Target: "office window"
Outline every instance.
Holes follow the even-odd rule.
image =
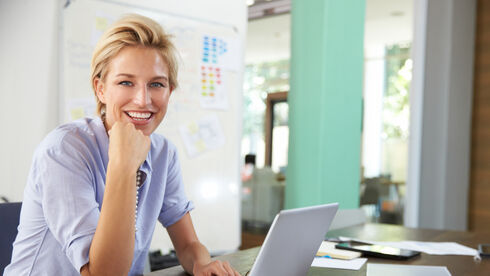
[[[288,161],[289,127],[288,125],[289,111],[289,106],[287,99],[288,92],[277,92],[273,93],[269,93],[266,100],[265,143],[265,165],[271,167],[274,172],[281,172],[284,176]]]
[[[265,167],[266,146],[265,141],[266,137],[265,130],[266,104],[268,93],[280,92],[289,90],[289,60],[280,60],[278,61],[261,63],[259,64],[250,64],[246,66],[244,77],[244,92],[242,148],[241,152],[243,157],[247,154],[256,154],[256,167]],[[282,108],[280,114],[277,118],[284,118],[284,108]]]
[[[412,74],[412,61],[410,58],[410,45],[399,45],[386,46],[386,89],[383,98],[383,111],[382,150],[383,154],[382,161],[381,174],[390,175],[394,181],[405,182],[406,180],[407,154],[409,126],[409,90]]]
[[[399,224],[403,223],[403,199],[405,195],[406,176],[408,160],[409,112],[409,90],[412,74],[412,62],[410,58],[410,43],[399,43],[391,45],[378,47],[371,47],[366,57],[365,62],[364,105],[362,160],[363,173],[360,202],[365,208],[373,221]]]

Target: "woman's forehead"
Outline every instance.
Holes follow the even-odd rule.
[[[108,73],[113,76],[123,74],[136,76],[143,75],[160,75],[168,77],[168,67],[167,63],[156,49],[147,47],[140,47],[128,46],[120,50],[110,61],[108,65]]]

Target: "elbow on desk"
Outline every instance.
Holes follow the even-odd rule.
[[[83,276],[92,276],[113,275],[128,275],[130,271],[131,265],[127,267],[121,266],[107,266],[107,265],[100,267],[95,267],[90,265],[90,263],[86,263],[80,270],[80,274]]]

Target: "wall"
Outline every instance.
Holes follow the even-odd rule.
[[[33,151],[37,145],[46,134],[57,125],[58,119],[57,73],[58,59],[58,37],[57,26],[58,22],[57,1],[40,1],[28,0],[16,1],[0,0],[0,35],[2,39],[0,46],[0,102],[2,106],[0,110],[0,117],[2,129],[2,135],[0,139],[0,173],[2,180],[0,187],[0,195],[6,196],[10,201],[21,201],[23,197],[23,192],[27,177]]]
[[[475,231],[483,231],[490,232],[490,125],[490,24],[490,0],[479,0],[477,4],[477,13],[476,30],[474,91],[473,106],[471,162],[470,198],[469,213],[469,229]]]
[[[410,103],[411,122],[409,146],[409,167],[407,183],[407,199],[405,211],[405,225],[415,227],[463,230],[467,229],[468,191],[469,184],[470,132],[471,122],[475,10],[476,0],[415,0],[415,23],[413,45],[413,76]]]
[[[253,20],[248,23],[247,36],[245,55],[245,64],[258,64],[266,62],[282,60],[288,60],[290,57],[290,48],[291,30],[290,32],[291,17],[290,12],[286,14],[276,15]]]

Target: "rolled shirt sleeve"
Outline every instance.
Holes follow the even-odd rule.
[[[161,210],[158,219],[164,227],[168,227],[180,220],[183,216],[194,208],[194,206],[192,202],[188,200],[185,194],[185,188],[183,182],[178,156],[175,149],[171,151],[171,156],[169,159],[169,163],[167,175],[167,181],[165,191],[165,196]]]

